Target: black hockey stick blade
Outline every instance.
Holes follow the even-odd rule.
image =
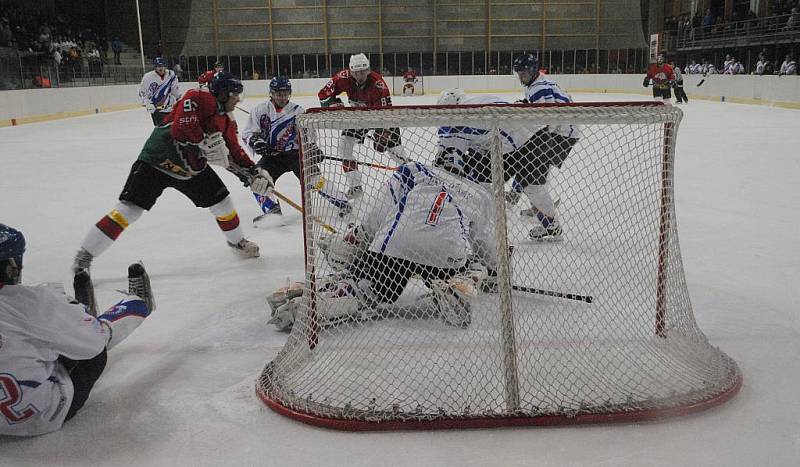
[[[535,294],[578,301],[584,302],[590,305],[593,301],[592,295],[584,295],[540,289],[522,286],[512,285],[512,289],[518,291]]]

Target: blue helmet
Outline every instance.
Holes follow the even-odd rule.
[[[0,283],[7,284],[14,284],[18,283],[21,269],[23,256],[25,249],[25,240],[23,234],[19,231],[0,223]]]
[[[291,95],[292,89],[291,83],[288,78],[281,76],[276,76],[270,81],[269,86],[269,90],[270,94],[271,94],[277,91],[288,91]]]
[[[154,67],[167,67],[167,63],[165,59],[161,57],[156,57],[153,61]]]
[[[517,57],[512,64],[514,72],[528,71],[534,76],[538,73],[539,69],[539,65],[538,58],[533,54],[530,53]]]
[[[218,98],[222,96],[226,98],[231,94],[241,94],[243,91],[243,85],[241,81],[230,73],[225,71],[221,71],[215,74],[209,85],[209,89],[212,94]]]

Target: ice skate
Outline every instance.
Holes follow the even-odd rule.
[[[129,281],[128,292],[130,295],[134,295],[142,299],[145,303],[149,311],[154,311],[156,306],[150,283],[149,277],[142,263],[138,262],[130,265],[128,268],[128,283]]]
[[[243,256],[248,257],[260,257],[259,249],[258,245],[244,238],[237,243],[228,242],[229,246],[238,252]]]
[[[546,229],[543,225],[538,225],[534,227],[529,231],[529,235],[532,240],[542,242],[550,242],[561,241],[563,240],[562,233],[562,229],[557,222],[552,222]]]
[[[81,247],[77,252],[73,263],[71,268],[74,274],[77,274],[79,271],[84,270],[89,274],[91,265],[93,259],[93,255]]]
[[[73,285],[75,300],[85,306],[87,312],[93,316],[97,317],[97,308],[93,285],[88,269],[81,269],[77,271],[76,270],[73,281]]]

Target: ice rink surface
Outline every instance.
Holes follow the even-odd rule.
[[[726,465],[798,465],[800,454],[800,291],[800,247],[797,242],[800,166],[797,151],[798,110],[692,100],[686,107],[677,140],[676,207],[683,260],[696,319],[708,338],[738,362],[745,378],[739,395],[720,407],[689,417],[642,424],[430,432],[344,433],[310,427],[283,417],[266,408],[255,395],[254,384],[264,365],[280,350],[287,336],[267,325],[266,295],[290,278],[303,278],[303,251],[300,215],[284,206],[287,226],[255,230],[248,220],[261,212],[247,190],[230,174],[222,172],[240,215],[247,236],[261,245],[262,258],[242,260],[229,249],[209,212],[196,208],[176,191],[167,190],[153,209],[127,230],[110,250],[95,261],[92,271],[99,302],[104,307],[119,297],[115,289],[126,287],[126,266],[141,258],[150,272],[159,308],[128,340],[110,352],[109,365],[82,411],[59,432],[31,439],[0,439],[0,465],[349,465],[499,465]],[[28,241],[23,283],[70,282],[69,265],[86,231],[114,205],[132,164],[152,128],[148,114],[139,109],[0,129],[0,221],[23,231]],[[278,180],[277,189],[299,201],[299,183],[290,173]],[[641,100],[641,96],[575,94],[576,101]],[[396,105],[434,103],[435,96],[396,98]],[[310,108],[316,99],[302,96],[295,101]],[[249,109],[259,101],[251,98],[241,105]],[[513,102],[522,93],[504,96]],[[236,112],[241,126],[246,115]]]

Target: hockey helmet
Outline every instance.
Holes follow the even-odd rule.
[[[271,94],[277,91],[288,91],[291,95],[292,89],[291,83],[288,78],[281,76],[276,76],[270,81],[269,86],[269,90],[270,94]]]
[[[437,100],[437,105],[459,105],[466,97],[464,91],[458,88],[451,88],[442,91]]]
[[[224,69],[224,66],[221,60],[217,60],[214,64],[214,69],[220,68],[218,69]]]
[[[0,283],[5,284],[15,284],[19,283],[26,243],[23,235],[20,231],[0,223]]]
[[[538,74],[539,68],[539,64],[538,59],[533,53],[529,53],[520,56],[515,59],[512,66],[514,72],[529,71],[533,77]]]
[[[154,67],[167,67],[167,63],[165,59],[161,57],[156,57],[153,61]]]
[[[350,71],[354,72],[363,71],[368,71],[370,68],[370,63],[368,59],[365,54],[362,53],[354,55],[350,56],[349,67]]]
[[[243,91],[243,85],[241,81],[230,73],[222,71],[215,74],[209,85],[209,89],[212,94],[218,98],[225,96],[225,99],[232,94],[241,94]]]

